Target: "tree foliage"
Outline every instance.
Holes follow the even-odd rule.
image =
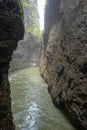
[[[41,39],[41,34],[39,24],[39,19],[37,5],[37,1],[35,0],[22,0],[21,3],[22,1],[23,11],[24,9],[24,14],[25,28],[25,32],[27,33],[31,33],[35,38],[40,39]]]

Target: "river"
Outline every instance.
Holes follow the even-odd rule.
[[[16,126],[16,130],[75,130],[75,129],[65,115],[52,104],[51,98],[47,91],[47,85],[43,80],[40,75],[39,70],[38,68],[29,68],[21,70],[20,70],[13,72],[9,74],[9,79],[11,86],[12,107],[13,114],[15,126]]]

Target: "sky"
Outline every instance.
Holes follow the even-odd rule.
[[[36,0],[38,1],[38,5],[39,17],[40,29],[40,30],[44,30],[44,14],[45,2],[47,0]]]

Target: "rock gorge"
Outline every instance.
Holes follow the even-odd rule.
[[[45,31],[43,35],[43,47],[40,67],[40,71],[45,80],[48,84],[48,90],[51,95],[54,104],[59,107],[64,108],[67,113],[67,114],[78,128],[80,130],[87,130],[87,1],[85,0],[47,0],[45,15]],[[23,17],[23,11],[21,5],[20,0],[0,0],[0,130],[14,130],[15,128],[13,122],[12,114],[11,109],[10,86],[8,80],[8,74],[9,64],[12,58],[12,54],[15,49],[16,49],[18,41],[22,39],[23,39],[24,34]],[[25,36],[32,37],[30,34],[29,28],[25,29],[28,30],[28,34]],[[25,5],[27,6],[26,2]]]
[[[51,95],[53,102],[57,107],[61,107],[65,110],[67,114],[74,123],[79,130],[87,130],[87,1],[85,0],[47,0],[47,2],[45,12],[45,30],[43,36],[43,50],[41,59],[40,70],[41,74],[44,78],[45,80],[48,84],[48,90]]]

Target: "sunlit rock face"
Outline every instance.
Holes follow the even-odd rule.
[[[22,14],[20,12],[19,3],[14,1],[15,0],[0,0],[0,130],[14,130],[14,127],[12,118],[11,107],[10,90],[8,79],[8,75],[9,63],[10,62],[13,50],[16,48],[18,40],[22,39],[23,38],[24,30],[22,20]]]
[[[87,1],[85,0],[48,0],[47,2],[45,14],[45,32],[43,36],[43,49],[41,61],[41,67],[40,69],[41,73],[45,80],[48,84],[48,89],[52,97],[54,103],[58,106],[64,107],[68,115],[72,120],[79,130],[87,130],[87,78]]]

